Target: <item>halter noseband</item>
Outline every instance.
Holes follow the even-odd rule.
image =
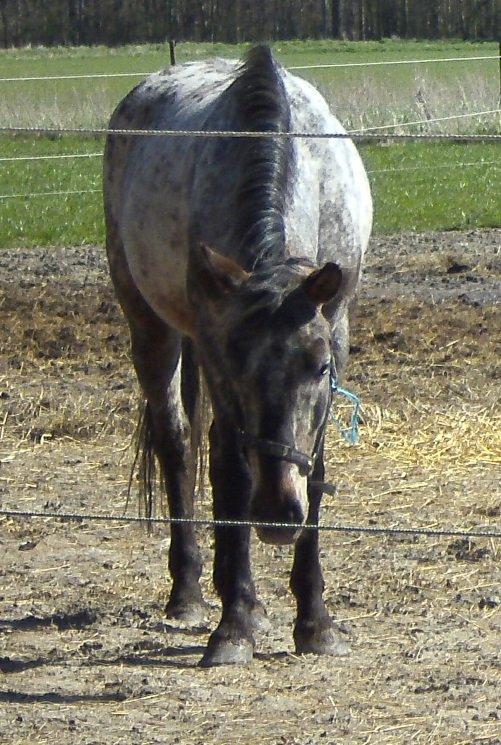
[[[301,476],[306,477],[311,475],[317,457],[319,446],[324,434],[332,402],[333,395],[337,390],[337,378],[334,360],[332,359],[329,373],[330,379],[330,395],[323,422],[320,428],[316,443],[315,448],[311,456],[298,450],[294,446],[255,436],[242,430],[238,431],[241,444],[247,448],[251,448],[262,454],[271,456],[297,465]]]
[[[244,447],[253,449],[260,453],[274,457],[297,465],[301,476],[310,476],[316,457],[316,452],[311,457],[291,446],[267,439],[260,438],[240,430],[239,435],[240,441]]]
[[[352,402],[354,406],[349,428],[343,429],[339,420],[333,418],[345,440],[351,444],[356,444],[358,440],[358,430],[360,403],[358,396],[339,386],[335,364],[332,358],[330,373],[330,397],[323,422],[319,432],[314,452],[311,456],[298,450],[294,446],[255,436],[240,429],[238,434],[240,442],[245,448],[250,448],[262,454],[271,456],[297,465],[301,476],[306,477],[311,475],[317,456],[320,443],[323,437],[331,408],[334,395],[338,394],[343,396]],[[313,480],[312,485],[320,486],[324,492],[332,495],[336,495],[336,486]]]

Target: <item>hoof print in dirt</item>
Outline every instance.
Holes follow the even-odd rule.
[[[447,268],[447,274],[456,274],[464,272],[470,270],[471,268],[469,265],[458,262],[454,260],[450,262]]]
[[[467,538],[463,538],[454,541],[450,543],[447,549],[447,553],[454,554],[455,559],[459,561],[465,561],[474,562],[479,561],[488,556],[490,552],[488,548],[477,548],[475,543],[471,540]]]

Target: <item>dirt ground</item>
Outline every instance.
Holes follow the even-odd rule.
[[[0,743],[102,744],[107,743],[264,743],[302,745],[321,743],[497,743],[501,741],[499,670],[499,542],[487,539],[389,537],[325,532],[321,540],[328,606],[352,645],[349,658],[294,656],[291,636],[294,608],[288,588],[291,548],[253,544],[256,582],[269,613],[272,629],[258,638],[256,658],[248,668],[201,669],[196,666],[220,611],[210,583],[212,540],[210,529],[199,529],[205,564],[203,588],[211,607],[205,626],[190,629],[166,619],[168,528],[155,528],[150,536],[137,525],[0,517]],[[323,523],[499,529],[499,418],[496,413],[499,350],[500,230],[374,238],[354,323],[348,386],[361,395],[365,406],[360,446],[343,445],[334,426],[329,432],[328,477],[338,485],[338,495],[325,497]],[[0,507],[122,514],[125,504],[137,394],[128,355],[127,333],[109,287],[102,248],[0,251]],[[209,493],[200,498],[197,515],[210,515]]]

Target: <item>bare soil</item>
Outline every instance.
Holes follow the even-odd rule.
[[[155,527],[150,536],[139,525],[0,517],[0,743],[96,743],[289,743],[498,743],[501,739],[499,673],[499,541],[379,536],[325,532],[321,537],[328,606],[352,645],[349,658],[294,656],[291,634],[294,612],[288,585],[292,549],[253,544],[256,582],[269,614],[272,629],[258,638],[256,658],[248,668],[197,668],[208,634],[218,621],[219,605],[211,587],[212,536],[209,528],[199,529],[205,564],[203,587],[211,608],[204,626],[190,629],[166,619],[168,529]],[[323,523],[499,529],[499,418],[496,413],[499,353],[500,230],[459,233],[387,236],[373,240],[354,324],[348,386],[362,395],[365,410],[361,444],[353,449],[342,443],[334,425],[329,432],[328,477],[339,486],[337,497],[325,497]],[[0,502],[1,508],[121,514],[125,507],[137,395],[128,353],[127,332],[108,281],[102,247],[0,251]],[[210,494],[200,497],[198,515],[210,515]]]

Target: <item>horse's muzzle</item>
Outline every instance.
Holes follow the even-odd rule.
[[[286,545],[294,543],[301,531],[301,529],[280,528],[266,527],[256,527],[256,533],[259,539],[264,543],[274,545]]]
[[[305,523],[307,511],[296,496],[291,494],[286,496],[278,505],[274,506],[268,501],[263,501],[257,494],[252,504],[251,513],[251,520],[264,525],[256,527],[256,532],[260,540],[265,543],[277,545],[291,544],[296,540],[302,530],[301,526]]]

